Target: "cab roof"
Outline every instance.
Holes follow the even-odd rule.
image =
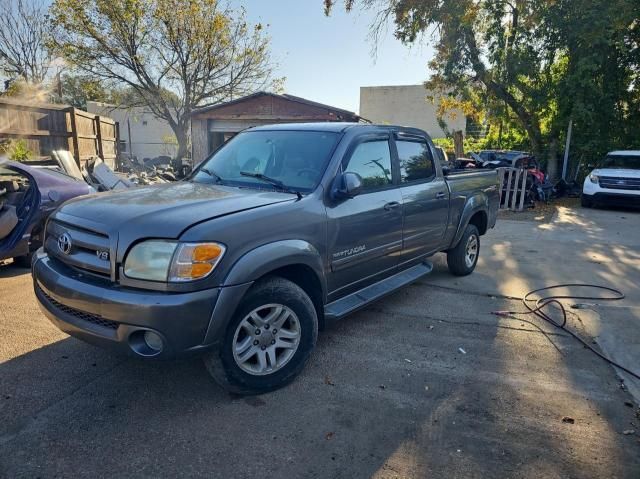
[[[341,133],[350,130],[356,129],[364,131],[381,131],[379,130],[392,131],[421,136],[428,136],[424,131],[416,128],[393,125],[366,124],[362,123],[336,122],[313,122],[311,123],[284,123],[264,125],[253,127],[248,130],[253,131],[309,131],[332,132]]]

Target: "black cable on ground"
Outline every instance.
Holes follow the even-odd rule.
[[[632,371],[602,354],[586,341],[577,334],[565,327],[567,320],[567,312],[565,306],[559,301],[562,299],[611,301],[624,299],[625,295],[622,292],[614,288],[599,285],[572,283],[555,285],[534,290],[527,293],[521,299],[528,311],[494,311],[493,314],[500,316],[507,317],[515,315],[524,315],[533,314],[556,327],[565,331],[602,359],[634,377],[640,380],[640,374]],[[539,293],[560,288],[567,288],[570,287],[579,287],[596,289],[613,293],[613,295],[600,297],[592,296],[562,295],[558,295],[540,296]],[[558,322],[543,310],[549,305],[554,305],[562,314],[562,321]],[[537,294],[541,297],[535,298],[531,297]]]

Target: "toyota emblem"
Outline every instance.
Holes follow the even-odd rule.
[[[71,251],[72,245],[72,241],[70,235],[67,233],[63,233],[63,234],[59,236],[57,242],[59,250],[63,253],[68,255]]]

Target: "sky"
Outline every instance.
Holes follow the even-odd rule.
[[[372,42],[368,35],[373,12],[357,11],[347,14],[341,1],[337,2],[330,18],[324,16],[322,0],[235,0],[234,4],[244,6],[249,22],[269,25],[267,30],[271,38],[272,59],[278,64],[275,77],[286,77],[285,89],[286,93],[356,112],[359,110],[359,87],[364,86],[379,86],[421,84],[429,75],[427,64],[434,52],[426,45],[407,47],[393,37],[391,28],[381,39],[375,60],[371,53]]]

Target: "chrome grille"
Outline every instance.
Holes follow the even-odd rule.
[[[640,190],[640,178],[617,177],[605,176],[599,176],[599,183],[600,187],[607,189],[628,190]]]
[[[111,269],[110,259],[106,260],[99,253],[110,252],[110,243],[108,235],[76,225],[52,219],[47,223],[45,245],[46,252],[60,261],[76,268],[88,271],[101,276],[110,277]],[[68,251],[64,252],[59,245],[59,239],[65,235],[70,244]]]
[[[51,305],[63,312],[83,321],[91,323],[108,329],[115,330],[118,328],[119,324],[113,321],[102,318],[101,316],[79,310],[61,303],[50,296],[39,287],[38,288],[39,292],[44,296]]]

